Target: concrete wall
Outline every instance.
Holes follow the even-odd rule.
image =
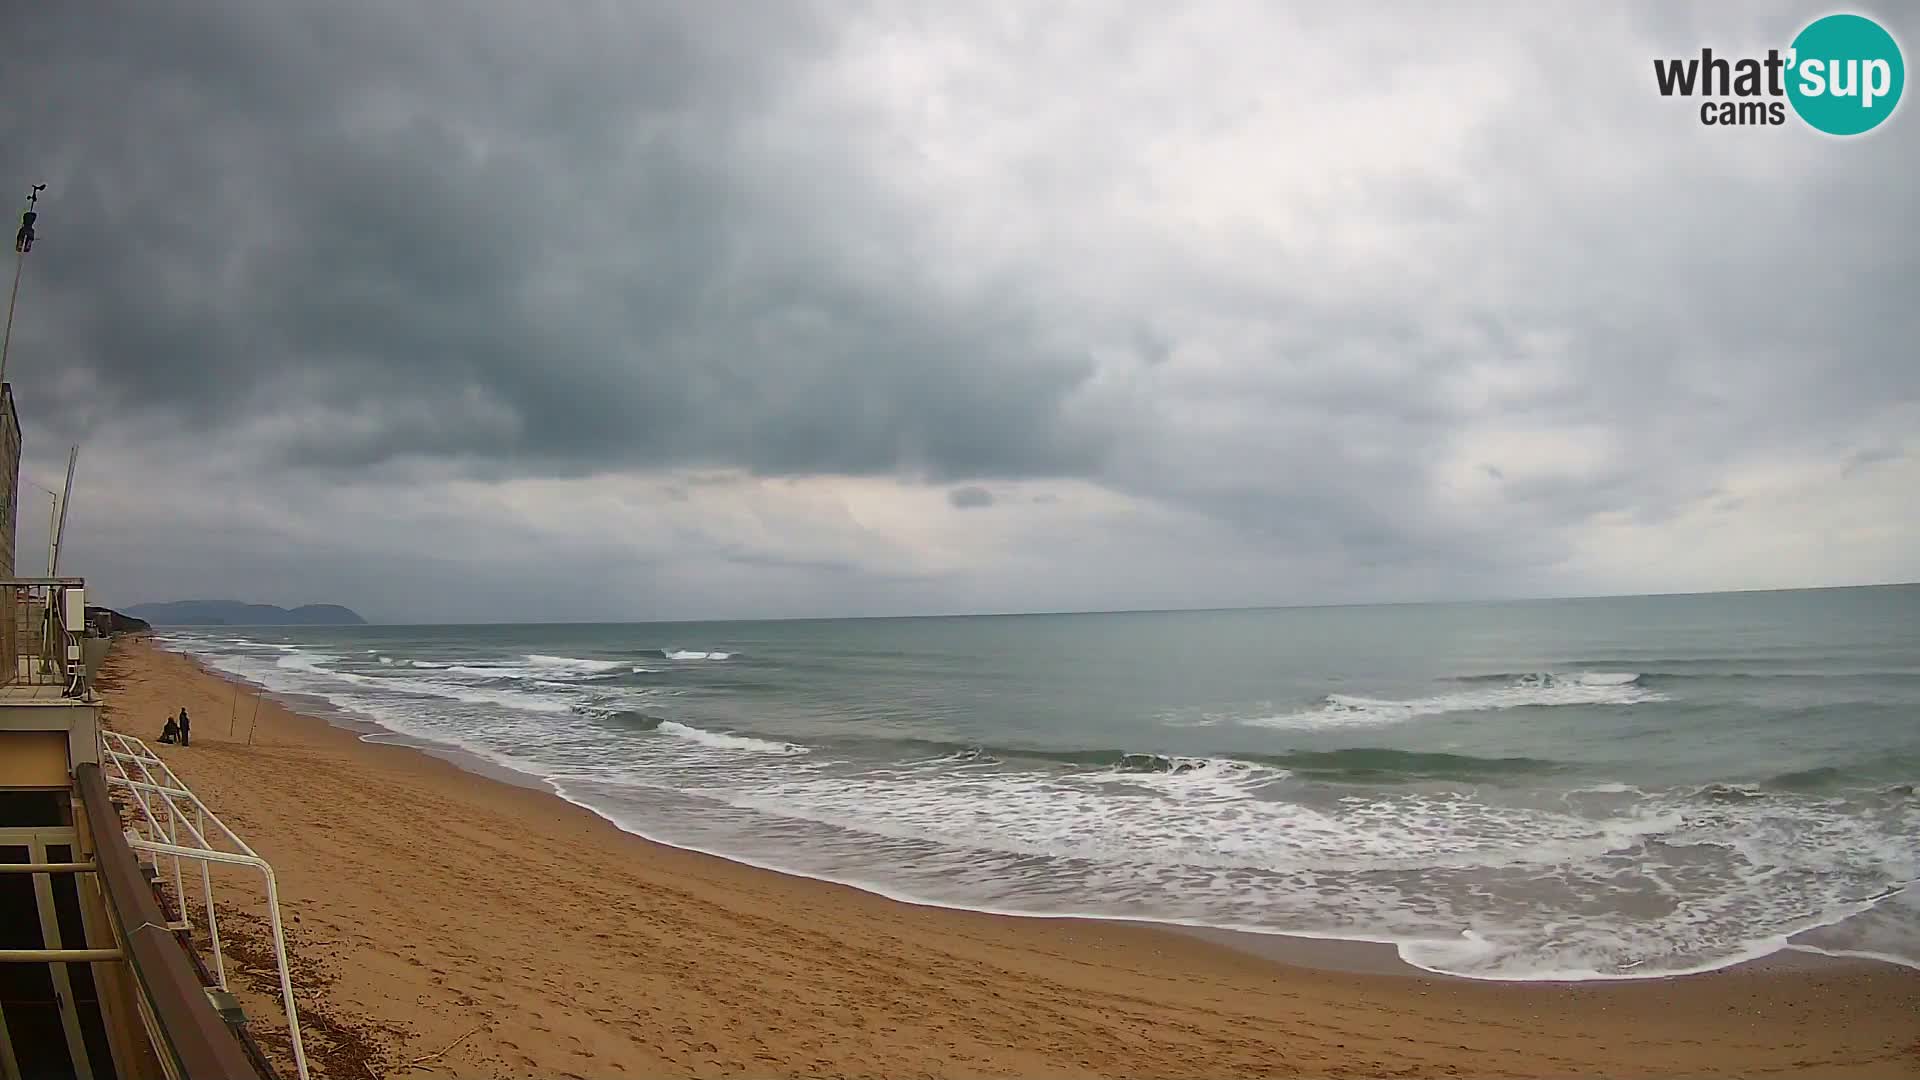
[[[97,763],[99,759],[99,703],[50,697],[33,700],[22,700],[0,693],[0,737],[29,732],[56,732],[65,743],[65,762],[68,770],[83,763]],[[0,754],[8,753],[6,749],[0,747]]]
[[[67,734],[59,731],[34,730],[30,731],[0,730],[0,788],[67,788],[70,784]]]

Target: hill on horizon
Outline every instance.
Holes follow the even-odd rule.
[[[366,620],[349,608],[332,604],[306,605],[290,609],[264,604],[250,604],[233,601],[189,600],[135,605],[124,610],[126,614],[156,625],[366,625]]]

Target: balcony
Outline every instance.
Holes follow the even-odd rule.
[[[86,619],[84,579],[78,578],[0,578],[0,704],[82,702],[92,701],[92,675],[105,653],[105,640],[89,636]]]

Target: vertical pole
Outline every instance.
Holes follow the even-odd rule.
[[[190,927],[190,920],[184,890],[180,855],[172,855],[174,884],[174,893],[180,921]],[[162,796],[168,811],[167,841],[170,845],[179,846],[178,825],[179,814],[170,794]]]
[[[11,329],[24,262],[25,253],[16,253],[16,269],[10,297],[4,337],[0,339],[0,385],[4,385],[7,353],[10,349]]]
[[[0,386],[5,384],[6,361],[10,347],[11,331],[26,251],[19,251],[16,256],[16,271],[11,291],[4,334],[0,336]],[[26,201],[26,211],[30,212],[34,210],[40,192],[45,189],[46,184],[37,184],[32,186]]]
[[[50,512],[48,542],[49,546],[48,555],[48,577],[54,576],[55,562],[55,537],[59,504],[59,498],[57,494],[49,491],[50,501]]]
[[[77,444],[71,448],[64,493],[60,501],[60,511],[54,551],[54,562],[49,577],[57,577],[59,545],[64,533],[64,527],[67,517],[78,450]]]
[[[300,1080],[308,1080],[309,1075],[288,966],[286,944],[279,906],[276,881],[271,867],[262,860],[257,860],[265,876],[267,896],[267,908],[280,974],[283,1006],[287,1017],[291,1046]]]
[[[207,926],[215,963],[215,970],[218,987],[223,990],[229,989],[224,966],[224,959],[210,879],[210,860],[200,859]],[[206,830],[204,808],[196,801],[196,816],[198,831],[204,840]]]

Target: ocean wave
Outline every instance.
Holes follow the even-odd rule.
[[[1252,798],[1267,785],[1291,775],[1285,770],[1239,759],[1217,757],[1209,758],[1153,754],[1128,754],[1111,770],[1115,778],[1126,784],[1153,789],[1169,797],[1190,802],[1238,801]]]
[[[524,659],[535,668],[548,672],[565,672],[588,674],[610,672],[631,666],[631,661],[586,659],[540,654],[525,654]]]
[[[584,681],[622,674],[635,669],[630,661],[588,659],[538,654],[526,654],[521,657],[522,663],[475,660],[456,662],[413,660],[407,665],[417,669],[446,672],[450,675],[481,679],[518,680],[549,680],[568,679]]]
[[[1371,698],[1337,693],[1327,695],[1318,708],[1291,713],[1241,719],[1241,724],[1297,730],[1387,726],[1424,716],[1466,712],[1484,712],[1526,707],[1579,706],[1624,706],[1669,700],[1665,694],[1642,686],[1636,673],[1533,673],[1522,675],[1488,677],[1496,685],[1405,700]]]
[[[1002,760],[980,745],[970,745],[956,749],[949,753],[926,759],[911,761],[907,764],[958,763],[971,765],[986,764],[1000,764]]]
[[[700,744],[709,748],[767,754],[794,755],[809,753],[809,748],[793,743],[778,743],[747,736],[711,731],[670,720],[662,720],[652,728],[660,733]]]
[[[1643,673],[1632,671],[1577,671],[1573,672],[1510,672],[1456,677],[1454,681],[1469,683],[1498,683],[1519,686],[1567,686],[1571,685],[1595,687],[1629,685],[1641,682]]]
[[[555,714],[570,712],[574,704],[567,696],[532,692],[512,687],[487,687],[449,681],[441,677],[413,677],[396,674],[373,676],[338,668],[341,656],[320,652],[294,652],[277,657],[271,669],[287,677],[268,683],[270,689],[302,693],[325,692],[329,684],[342,684],[410,697],[436,698],[475,705],[492,705],[523,712]],[[447,675],[460,674],[464,670],[456,664],[442,669]]]
[[[1390,941],[1408,961],[1432,970],[1490,979],[1633,978],[1709,969],[1776,949],[1789,933],[1895,904],[1886,890],[1914,876],[1920,808],[1909,783],[1918,775],[1896,755],[1785,772],[1752,783],[1629,787],[1554,761],[1351,746],[1345,749],[1214,756],[1122,749],[1026,749],[981,743],[864,740],[854,763],[802,746],[667,719],[633,707],[634,695],[556,668],[537,679],[479,685],[445,669],[378,669],[355,648],[347,661],[309,648],[283,664],[277,652],[225,661],[282,687],[327,695],[342,708],[541,776],[602,777],[584,801],[649,831],[799,873],[879,886],[905,899],[1028,914],[1088,915]],[[1509,676],[1448,687],[1461,698],[1650,694],[1644,680],[1613,684]],[[460,708],[398,695],[417,691],[495,695],[518,704],[543,681],[581,720]],[[1872,940],[1816,939],[1814,946],[1864,955],[1910,948],[1912,919],[1904,917]],[[1534,778],[1561,771],[1545,783],[1587,797],[1543,806]],[[1832,793],[1857,777],[1882,794]],[[343,681],[329,664],[375,676]],[[1445,791],[1417,781],[1473,780]],[[1352,783],[1328,792],[1305,785]],[[1811,763],[1791,756],[1772,768]]]
[[[1766,798],[1766,793],[1748,785],[1736,784],[1712,783],[1692,790],[1691,797],[1710,802],[1739,804],[1744,802]]]
[[[1849,771],[1831,766],[1821,766],[1777,774],[1763,781],[1762,787],[1800,791],[1816,791],[1836,786],[1849,778]]]
[[[316,652],[289,652],[277,658],[273,666],[281,670],[363,685],[376,684],[382,681],[364,675],[339,670],[332,666],[343,659],[338,655]]]
[[[1544,775],[1562,771],[1569,767],[1558,761],[1526,757],[1481,757],[1456,753],[1411,751],[1379,747],[1357,747],[1320,751],[1296,751],[1280,754],[1242,753],[1195,755],[1093,748],[1075,750],[944,743],[916,740],[907,744],[915,750],[932,751],[932,756],[913,756],[903,763],[917,765],[963,764],[1047,765],[1058,771],[1183,774],[1220,766],[1268,768],[1306,780],[1371,784],[1453,779],[1481,781]]]
[[[663,717],[634,710],[626,710],[602,711],[584,709],[578,710],[624,727],[641,731],[654,731],[667,721]]]
[[[775,821],[768,836],[793,837],[796,821],[831,829],[838,872],[880,873],[909,897],[1032,914],[1149,918],[1235,929],[1386,939],[1410,962],[1429,970],[1486,979],[1597,979],[1640,978],[1717,968],[1777,949],[1788,933],[1853,915],[1880,902],[1914,871],[1910,806],[1883,820],[1864,819],[1846,803],[1799,799],[1706,799],[1685,788],[1649,794],[1601,812],[1504,805],[1480,795],[1404,791],[1355,794],[1327,804],[1250,794],[1274,778],[1252,762],[1138,754],[1099,774],[937,770],[840,775],[760,774],[743,783],[702,792]],[[1645,897],[1652,907],[1621,906],[1622,891]],[[1152,790],[1166,797],[1145,798],[1124,786]]]
[[[734,658],[737,654],[732,652],[711,650],[691,650],[676,648],[643,650],[641,655],[659,659],[677,661],[724,661]]]
[[[1534,776],[1563,770],[1565,766],[1555,761],[1525,757],[1490,758],[1441,752],[1424,752],[1362,747],[1319,752],[1302,751],[1267,759],[1304,778],[1368,783],[1437,779],[1459,779],[1474,780],[1504,777]]]
[[[1184,773],[1206,768],[1221,759],[1147,753],[1125,753],[1114,767],[1114,771],[1125,773]]]

